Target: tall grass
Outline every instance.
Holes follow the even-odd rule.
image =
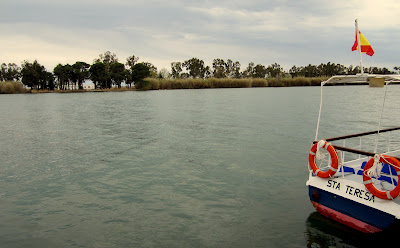
[[[297,77],[295,78],[269,79],[253,78],[240,79],[228,78],[219,78],[197,79],[165,79],[147,78],[136,89],[139,90],[151,90],[174,89],[194,89],[217,88],[239,88],[262,87],[280,87],[303,86],[318,86],[323,81],[327,79],[323,77],[310,78],[302,77]],[[0,94],[6,94],[25,93],[29,92],[35,93],[37,91],[26,90],[20,82],[0,82]],[[92,91],[110,91],[133,90],[130,88],[121,88],[119,89],[97,90]],[[50,92],[78,92],[76,91],[59,91],[39,91],[36,93]],[[88,92],[85,90],[80,90],[83,92]]]
[[[268,79],[269,85],[271,87],[284,87],[303,86],[320,86],[321,82],[326,80],[329,78],[327,77],[315,77],[311,78],[305,77],[294,77],[296,78],[292,78],[272,79]]]
[[[8,81],[4,82],[0,82],[0,94],[13,94],[22,93],[26,93],[28,92],[23,86],[20,82],[17,82]]]
[[[239,79],[225,78],[217,79],[219,78],[197,79],[162,79],[146,78],[141,90],[147,90],[170,89],[193,89],[216,88],[236,88],[259,87],[266,87],[268,83],[266,79]]]
[[[261,87],[279,87],[302,86],[315,86],[319,85],[322,81],[328,79],[320,77],[316,78],[297,77],[295,78],[269,79],[253,78],[240,79],[226,78],[219,78],[197,79],[164,79],[146,78],[143,83],[140,84],[141,87],[136,88],[139,90],[149,90],[172,89],[193,89],[216,88],[238,88]]]

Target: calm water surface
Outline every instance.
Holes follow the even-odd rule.
[[[369,238],[330,221],[316,213],[308,199],[306,185],[308,151],[314,138],[320,93],[320,87],[282,88],[183,90],[168,91],[6,95],[0,95],[0,247],[330,247],[356,247],[365,245]],[[348,86],[344,87],[328,87],[324,93],[327,98],[323,137],[348,134],[349,125],[360,131],[376,130],[379,112],[370,110],[381,105],[382,90]],[[399,119],[389,115],[384,124],[388,126],[399,124]],[[398,95],[400,87],[394,86],[388,95],[394,98]],[[399,101],[389,106],[389,112],[398,113]],[[349,117],[357,117],[362,122],[352,122]]]

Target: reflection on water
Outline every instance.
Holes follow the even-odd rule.
[[[305,239],[308,247],[316,248],[341,247],[345,248],[360,247],[380,247],[392,244],[396,234],[396,229],[387,230],[379,233],[369,234],[359,232],[322,215],[317,212],[312,212],[309,216],[306,223]]]

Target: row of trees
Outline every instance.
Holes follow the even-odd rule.
[[[148,62],[144,62],[138,63],[139,58],[134,55],[127,58],[125,64],[120,63],[116,55],[108,51],[96,58],[91,65],[83,61],[78,61],[73,64],[58,64],[53,70],[53,72],[49,72],[35,60],[33,63],[24,61],[21,67],[13,63],[5,64],[1,64],[0,73],[0,81],[20,81],[27,86],[36,89],[83,89],[83,83],[89,79],[93,82],[96,88],[103,88],[120,87],[123,82],[130,88],[132,83],[141,84],[145,77],[172,78],[208,78],[212,77],[219,78],[267,78],[296,77],[314,77],[351,74],[360,73],[360,66],[353,67],[352,65],[348,67],[338,64],[328,62],[327,64],[301,66],[299,67],[294,66],[287,72],[277,63],[266,66],[259,64],[250,63],[242,72],[240,63],[231,59],[225,60],[219,58],[214,59],[211,67],[206,65],[202,59],[194,58],[181,62],[171,62],[171,73],[164,69],[158,72],[156,67]],[[365,69],[365,73],[378,74],[390,74],[395,73],[385,68],[370,67]],[[394,67],[394,70],[400,71],[400,67]]]
[[[275,63],[267,67],[263,65],[259,64],[255,65],[252,61],[244,71],[241,71],[241,65],[238,61],[234,62],[230,59],[226,61],[220,58],[214,59],[212,64],[212,68],[205,66],[204,61],[197,58],[193,58],[182,62],[171,62],[171,78],[207,78],[211,77],[220,78],[255,78],[278,77],[284,74],[282,67],[279,64]]]
[[[152,73],[156,73],[157,69],[155,66],[147,62],[137,63],[140,58],[134,55],[127,58],[125,64],[119,62],[117,56],[108,51],[103,54],[99,54],[99,58],[95,59],[92,65],[85,62],[79,61],[72,65],[66,64],[67,65],[58,64],[53,71],[54,75],[57,79],[59,89],[70,89],[72,84],[72,89],[83,89],[83,84],[85,80],[90,79],[94,84],[95,88],[105,89],[114,86],[120,88],[123,81],[130,88],[133,82],[140,83],[144,78],[149,77]]]
[[[196,58],[192,58],[183,62],[175,62],[171,63],[171,78],[207,78],[211,77],[220,78],[266,78],[297,77],[329,77],[335,75],[354,75],[361,72],[360,66],[354,66],[345,67],[344,65],[327,62],[327,64],[301,66],[301,67],[294,66],[286,73],[281,66],[276,63],[266,66],[259,64],[256,65],[252,62],[249,63],[245,70],[241,71],[240,69],[241,65],[238,61],[234,62],[229,59],[225,61],[222,59],[213,59],[212,68],[205,66],[203,61]],[[372,67],[363,69],[365,73],[376,74],[392,74],[396,73],[385,68]],[[394,70],[400,71],[400,67],[394,67]]]
[[[103,89],[113,87],[111,86],[121,87],[121,83],[124,82],[131,87],[132,82],[141,83],[143,79],[157,73],[157,68],[149,62],[136,63],[140,59],[133,55],[128,57],[125,64],[119,62],[117,56],[108,51],[98,57],[91,65],[85,62],[77,61],[73,65],[67,64],[63,65],[59,63],[53,70],[53,72],[48,72],[45,67],[39,64],[37,60],[33,62],[24,61],[20,68],[15,63],[2,64],[0,72],[0,81],[21,81],[24,85],[33,89],[44,89],[53,90],[56,88],[63,90],[70,89],[83,89],[83,83],[89,79],[94,83],[95,87]]]
[[[293,77],[301,76],[308,77],[329,77],[335,75],[354,75],[361,72],[360,66],[353,67],[352,64],[348,67],[338,64],[328,62],[327,64],[321,64],[317,66],[313,65],[304,66],[300,67],[293,66],[289,71],[290,75]],[[370,67],[363,69],[364,73],[373,74],[394,74],[395,72],[389,70],[386,68]],[[397,67],[394,67],[395,70],[398,70]]]

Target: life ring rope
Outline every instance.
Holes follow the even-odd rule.
[[[310,167],[314,174],[318,176],[318,177],[325,178],[332,177],[337,171],[339,166],[338,157],[336,150],[332,144],[324,140],[320,140],[320,141],[314,144],[311,149],[309,153],[309,163]],[[326,171],[322,171],[318,166],[316,160],[323,160],[325,159],[325,155],[321,150],[322,148],[326,149],[329,152],[331,164],[329,165],[329,169]]]
[[[367,189],[375,196],[382,199],[392,200],[399,196],[400,192],[400,162],[395,158],[385,155],[381,155],[377,154],[368,161],[363,170],[363,182]],[[377,179],[381,176],[381,172],[384,162],[395,169],[398,179],[397,186],[393,189],[389,191],[384,190],[380,190],[375,187],[373,178],[377,178]]]

